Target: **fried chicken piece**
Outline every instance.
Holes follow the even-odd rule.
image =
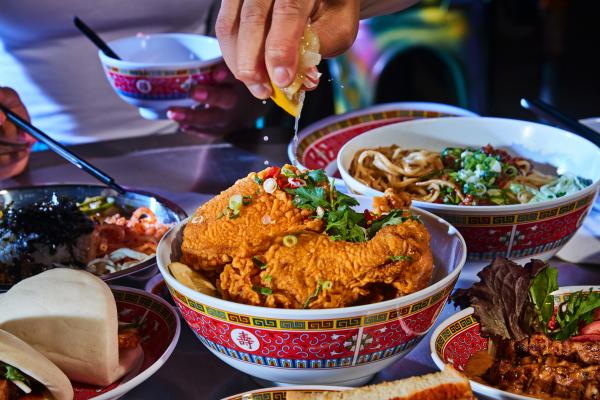
[[[415,292],[427,286],[431,278],[433,262],[429,244],[430,238],[425,226],[418,221],[410,219],[401,224],[383,227],[369,242],[359,243],[335,241],[325,234],[308,232],[297,235],[298,241],[293,247],[285,247],[282,236],[273,237],[269,247],[246,248],[226,266],[218,282],[224,298],[247,304],[287,308],[334,308],[379,301]],[[267,267],[259,268],[264,263]],[[256,262],[257,257],[262,263]]]
[[[383,197],[374,197],[373,202],[373,211],[378,214],[390,212],[391,210],[398,209],[406,209],[410,207],[412,200],[410,194],[402,191],[396,192],[391,187],[385,190]]]
[[[255,180],[255,176],[263,176],[268,169],[258,173],[251,173],[245,178],[238,180],[234,185],[206,203],[197,210],[185,228],[182,249],[182,262],[197,270],[219,272],[225,264],[229,263],[242,246],[258,247],[262,244],[271,242],[274,237],[291,232],[304,231],[322,231],[323,225],[321,220],[313,218],[313,211],[297,208],[292,202],[292,197],[282,190],[277,190],[272,194],[267,194]],[[238,216],[227,216],[230,197],[236,194],[243,196],[248,204],[242,206]]]

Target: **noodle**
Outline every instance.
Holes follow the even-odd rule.
[[[548,200],[569,194],[591,184],[592,182],[567,173],[561,176],[547,175],[535,170],[532,162],[526,159],[510,156],[506,151],[494,149],[490,144],[480,149],[462,148],[448,148],[441,152],[437,152],[420,149],[403,149],[396,145],[391,146],[359,150],[353,158],[349,172],[355,179],[372,188],[383,192],[390,187],[394,192],[408,194],[412,199],[427,202],[468,205],[496,205],[525,203]]]

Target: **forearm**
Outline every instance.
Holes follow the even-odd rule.
[[[402,10],[418,2],[420,0],[361,0],[361,10],[360,15],[361,19],[364,19],[380,15],[388,14]]]

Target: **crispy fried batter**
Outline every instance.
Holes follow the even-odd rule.
[[[298,235],[298,242],[293,248],[282,245],[282,236],[276,237],[267,249],[258,249],[259,258],[266,263],[266,268],[261,270],[252,259],[252,252],[246,249],[227,266],[221,276],[220,287],[225,298],[248,304],[287,308],[324,308],[341,307],[387,299],[414,292],[427,286],[432,274],[432,256],[429,246],[429,233],[419,221],[409,220],[399,225],[385,227],[366,243],[352,243],[332,240],[328,235],[310,232]],[[320,290],[317,296],[311,298],[320,282],[331,281],[331,289]],[[261,295],[255,288],[267,287],[273,291],[271,296]],[[402,261],[392,261],[390,257],[400,255],[406,256]]]
[[[325,233],[324,221],[318,218],[315,211],[297,208],[293,203],[293,197],[284,190],[277,190],[271,194],[265,192],[254,178],[265,178],[266,170],[242,179],[198,209],[184,230],[181,261],[197,271],[201,271],[216,280],[216,285],[223,298],[246,304],[286,308],[329,308],[371,303],[411,293],[426,287],[431,279],[433,263],[429,242],[430,238],[425,226],[415,219],[409,219],[398,225],[386,225],[369,242],[355,243],[334,240]],[[376,203],[377,210],[381,213],[409,206],[409,200],[398,197],[392,193],[387,194]],[[247,204],[241,207],[238,215],[231,217],[226,214],[230,198],[236,194],[244,196]],[[299,241],[290,247],[283,244],[283,237],[294,234]]]
[[[196,270],[219,271],[225,264],[229,263],[242,245],[256,247],[276,236],[290,232],[303,231],[319,231],[323,229],[321,220],[310,218],[312,212],[299,209],[293,205],[291,196],[279,189],[273,194],[265,193],[254,179],[255,173],[251,173],[245,178],[239,180],[230,188],[226,190],[199,208],[185,228],[182,249],[182,262]],[[233,194],[252,197],[249,204],[242,207],[239,217],[232,219],[222,214],[228,206],[229,200]]]

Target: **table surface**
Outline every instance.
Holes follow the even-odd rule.
[[[227,140],[193,137],[180,134],[172,134],[141,139],[129,139],[76,146],[71,149],[114,177],[122,185],[152,191],[175,202],[190,212],[215,193],[227,188],[237,179],[268,164],[280,165],[288,161],[287,150],[290,135],[275,129],[243,132]],[[217,399],[260,387],[249,376],[235,370],[219,360],[203,346],[186,325],[182,324],[181,336],[177,347],[171,357],[161,369],[144,383],[126,395],[127,400],[178,399]],[[17,178],[0,182],[1,188],[47,183],[95,183],[93,179],[50,152],[33,153],[28,171]],[[429,353],[429,333],[412,352],[377,375],[373,382],[396,379],[436,371]],[[598,268],[575,265],[557,261],[552,264],[560,268],[561,285],[581,285],[600,284],[600,273]],[[457,285],[461,287],[469,286],[476,278],[476,271],[465,268]],[[456,310],[448,304],[437,321],[442,321]]]

